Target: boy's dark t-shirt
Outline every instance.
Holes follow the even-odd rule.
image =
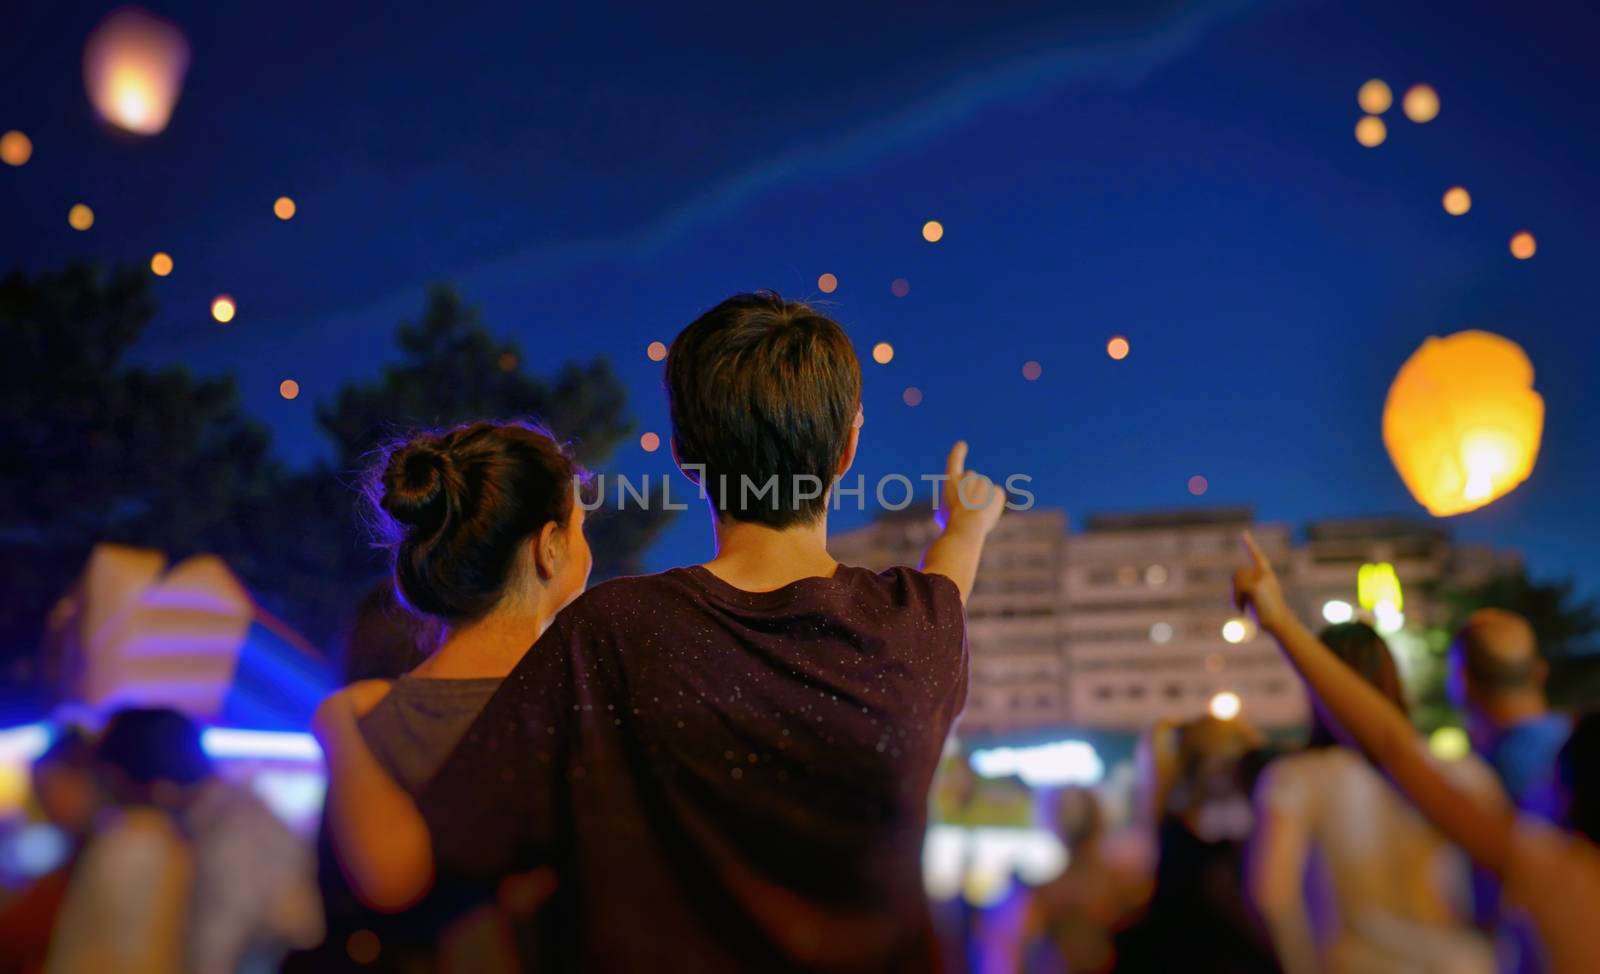
[[[699,566],[603,583],[566,608],[514,670],[421,797],[442,877],[487,881],[540,866],[555,867],[558,891],[521,931],[537,956],[523,958],[530,968],[597,970],[918,970],[938,965],[920,870],[928,789],[947,734],[966,697],[967,661],[963,609],[951,580],[901,567],[878,574],[849,566],[766,593],[744,593]]]

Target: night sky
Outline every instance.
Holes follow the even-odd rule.
[[[954,437],[972,441],[972,465],[994,475],[1029,473],[1039,502],[1071,512],[1246,503],[1270,520],[1423,512],[1406,492],[1383,450],[1379,421],[1387,384],[1424,337],[1479,326],[1513,338],[1530,354],[1548,413],[1540,464],[1528,484],[1487,509],[1446,522],[1459,537],[1522,549],[1537,576],[1577,575],[1586,592],[1600,592],[1600,516],[1589,499],[1600,480],[1596,228],[1600,223],[1600,13],[1584,4],[1337,3],[677,4],[382,3],[359,15],[333,3],[154,3],[189,35],[194,63],[169,130],[149,140],[116,134],[94,119],[81,83],[82,41],[112,5],[25,0],[0,10],[0,128],[26,131],[35,151],[25,167],[0,166],[0,271],[55,268],[77,258],[144,263],[159,249],[176,259],[141,357],[238,375],[248,407],[272,427],[280,452],[301,463],[319,454],[314,405],[346,380],[380,372],[398,321],[418,315],[429,282],[452,281],[541,373],[568,359],[607,355],[628,384],[641,431],[668,431],[659,368],[644,353],[727,293],[764,286],[825,304],[857,341],[866,373],[861,473],[937,472]],[[1443,112],[1424,126],[1391,109],[1387,143],[1367,150],[1354,140],[1357,88],[1370,77],[1437,88]],[[690,510],[651,554],[658,568],[709,556],[706,520]],[[610,469],[665,474],[671,458],[627,444]],[[1455,183],[1471,190],[1471,213],[1450,218],[1439,199]],[[207,305],[221,291],[239,301],[233,325],[212,322]],[[1537,256],[1515,261],[1506,244],[1523,227],[1537,235]],[[95,208],[93,229],[72,231],[66,212],[77,201]],[[292,222],[273,218],[272,200],[286,193],[299,205]],[[1104,351],[1113,334],[1129,337],[1132,355],[1116,363]],[[897,350],[886,367],[868,355],[878,340]],[[937,245],[921,239],[928,219],[946,227]],[[278,397],[284,377],[301,383],[298,400]],[[915,409],[901,402],[908,385],[925,394]],[[840,281],[831,296],[817,290],[825,271]]]

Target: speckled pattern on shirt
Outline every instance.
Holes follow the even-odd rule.
[[[927,791],[950,726],[965,700],[967,676],[965,626],[958,590],[950,580],[901,567],[878,574],[849,566],[766,593],[743,593],[699,566],[603,583],[566,609],[507,679],[422,796],[442,875],[487,880],[544,864],[556,868],[560,891],[521,933],[539,956],[523,959],[541,970],[926,970],[937,966],[920,871]]]

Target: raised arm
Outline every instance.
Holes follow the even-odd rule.
[[[986,476],[964,469],[968,447],[965,441],[957,441],[947,457],[946,475],[941,496],[940,519],[943,525],[943,532],[929,547],[924,557],[923,571],[946,576],[956,584],[964,604],[971,593],[985,542],[1004,510],[1006,501],[1005,491],[995,485]]]
[[[431,887],[434,875],[432,847],[427,826],[410,795],[388,775],[365,744],[356,723],[361,693],[359,684],[331,695],[318,709],[312,726],[321,744],[328,769],[327,822],[335,854],[354,892],[371,908],[383,912],[400,911],[416,903]]]
[[[1408,795],[1421,812],[1450,839],[1463,848],[1479,866],[1502,875],[1515,816],[1508,806],[1485,808],[1474,802],[1472,796],[1456,787],[1432,762],[1421,739],[1406,718],[1376,690],[1330,652],[1289,610],[1275,571],[1248,531],[1242,536],[1251,564],[1234,575],[1234,600],[1240,609],[1252,609],[1261,628],[1271,634],[1312,691],[1313,702]]]

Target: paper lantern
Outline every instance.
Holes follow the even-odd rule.
[[[1511,491],[1531,475],[1539,448],[1544,416],[1544,401],[1533,388],[1533,366],[1517,344],[1493,333],[1474,330],[1428,340],[1404,363],[1390,388],[1383,414],[1383,440],[1406,488],[1433,515],[1443,517],[1478,509]]]
[[[84,78],[88,95],[96,111],[111,124],[140,135],[154,135],[165,129],[175,106],[189,62],[189,46],[182,32],[173,24],[132,6],[113,11],[96,27],[86,43],[84,54]]]

